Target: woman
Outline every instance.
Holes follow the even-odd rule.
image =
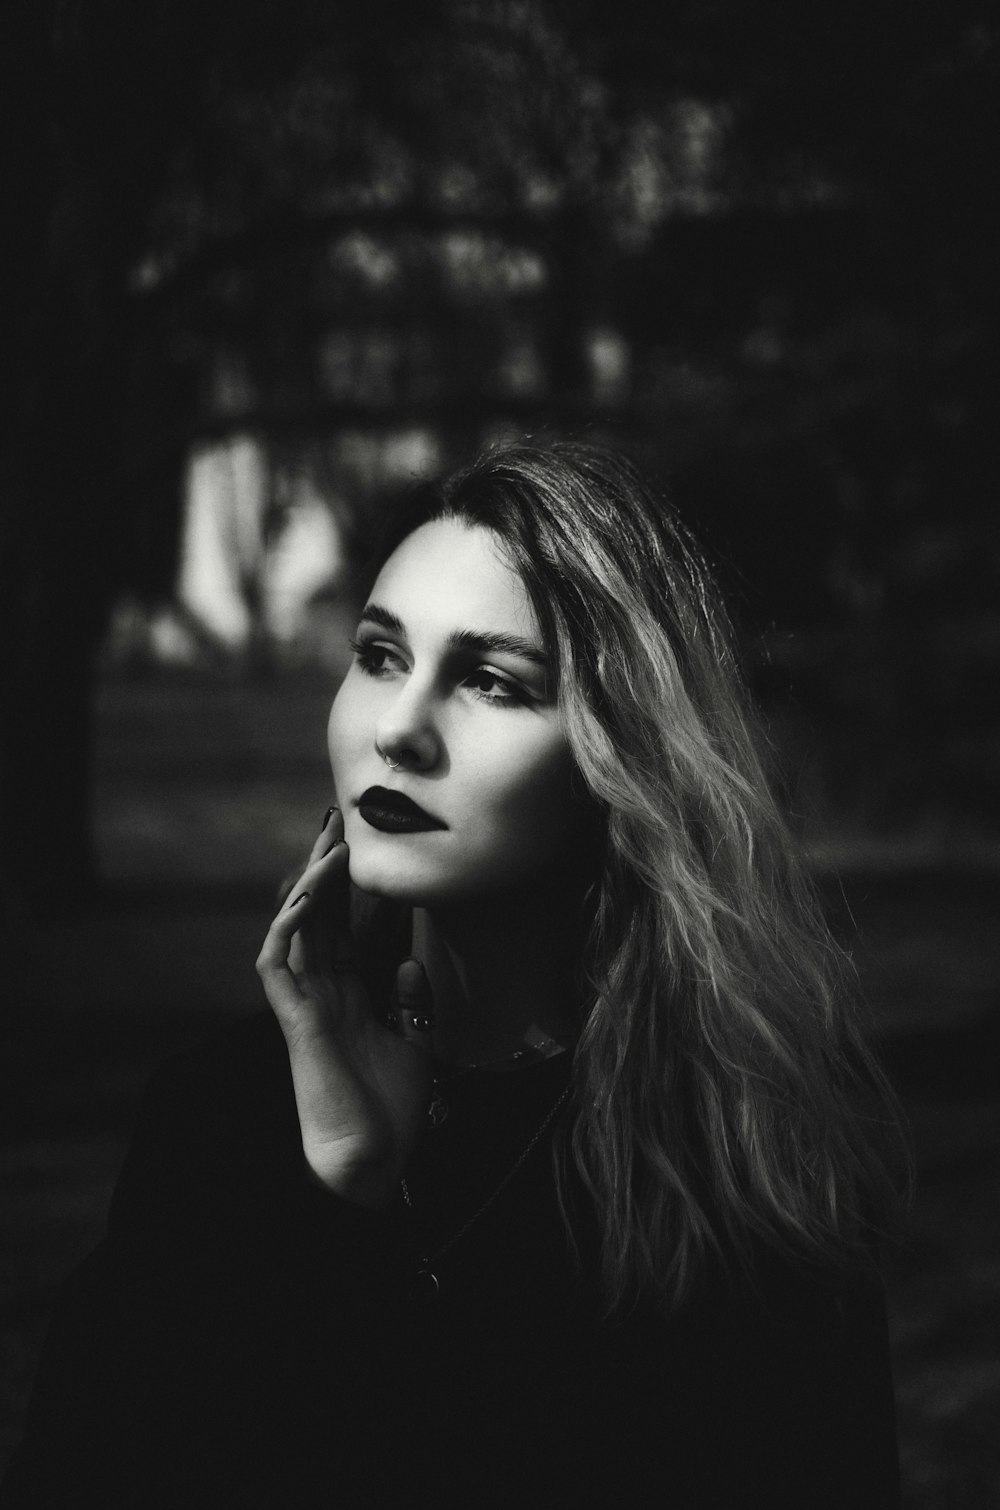
[[[70,1288],[52,1336],[25,1444],[9,1481],[9,1505],[458,1505],[462,1506],[887,1507],[898,1503],[890,1374],[873,1234],[892,1192],[871,1140],[889,1124],[885,1091],[850,1015],[839,956],[819,923],[760,769],[715,591],[679,524],[622,459],[585,446],[506,447],[413,496],[382,557],[329,725],[337,803],[267,936],[257,965],[273,1014],[163,1072],[148,1098],[113,1207],[107,1242]],[[367,913],[351,919],[351,887]]]

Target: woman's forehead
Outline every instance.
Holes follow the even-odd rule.
[[[371,601],[387,609],[404,622],[439,623],[448,633],[456,628],[505,632],[541,644],[541,633],[536,614],[523,581],[508,559],[500,538],[486,527],[450,517],[426,522],[404,539],[382,567],[370,595]]]

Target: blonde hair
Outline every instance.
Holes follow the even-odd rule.
[[[493,530],[526,584],[557,666],[561,710],[577,766],[603,823],[603,851],[588,899],[579,978],[581,1020],[574,1062],[574,1120],[562,1150],[561,1191],[572,1159],[598,1214],[603,1284],[611,1308],[647,1292],[667,1310],[682,1302],[709,1265],[718,1261],[751,1270],[760,1245],[823,1264],[866,1263],[879,1221],[898,1197],[898,1179],[887,1172],[876,1134],[899,1140],[893,1098],[858,1026],[850,967],[828,931],[768,783],[718,593],[703,561],[671,507],[652,493],[626,458],[585,444],[553,442],[493,449],[461,473],[417,491],[394,533],[392,545],[429,517],[460,517]]]

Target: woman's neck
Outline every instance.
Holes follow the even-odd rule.
[[[494,1063],[514,1054],[521,1047],[555,1041],[567,1043],[575,1036],[570,919],[554,917],[550,899],[525,896],[501,903],[430,912],[420,909],[414,913],[414,952],[425,964],[434,994],[436,1025],[434,1035],[435,1055],[451,1064]]]

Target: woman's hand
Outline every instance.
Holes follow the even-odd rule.
[[[306,1159],[315,1177],[333,1192],[376,1209],[390,1203],[415,1144],[432,1093],[431,1046],[432,1002],[426,975],[417,960],[404,960],[397,974],[392,1028],[377,1020],[357,970],[354,942],[349,927],[348,847],[344,841],[342,814],[335,809],[315,844],[306,867],[268,931],[256,967],[286,1039]]]

